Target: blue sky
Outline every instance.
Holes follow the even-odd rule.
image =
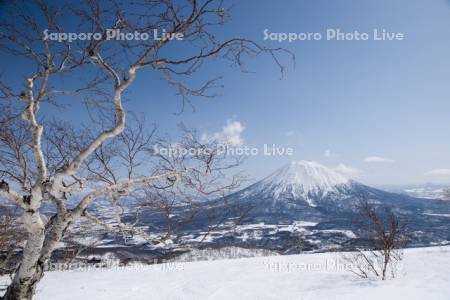
[[[449,115],[450,111],[450,4],[445,1],[285,1],[276,3],[269,1],[241,1],[235,3],[233,19],[226,27],[224,34],[246,36],[262,43],[278,46],[278,42],[264,41],[263,30],[267,28],[272,32],[323,32],[328,28],[339,28],[344,31],[371,32],[374,28],[405,33],[405,41],[306,41],[280,44],[296,54],[296,69],[289,69],[284,79],[280,80],[275,66],[266,58],[259,58],[249,63],[252,74],[241,73],[237,70],[223,67],[212,68],[211,74],[223,75],[225,88],[221,91],[223,95],[213,100],[194,100],[196,112],[186,112],[181,116],[170,116],[178,104],[176,99],[171,100],[170,91],[165,96],[168,105],[162,105],[155,111],[150,94],[148,103],[139,103],[140,109],[150,108],[150,116],[169,127],[179,121],[209,133],[221,131],[229,120],[239,121],[245,128],[240,135],[246,144],[261,147],[265,143],[295,148],[293,157],[251,157],[244,166],[253,178],[259,178],[290,159],[312,159],[331,167],[342,164],[355,170],[358,180],[370,184],[402,184],[428,182],[449,182],[450,176],[444,169],[450,169],[450,143],[447,136],[450,131]]]
[[[243,167],[252,178],[261,178],[289,160],[310,159],[349,172],[359,180],[368,184],[403,184],[429,182],[445,183],[450,181],[450,96],[450,1],[397,0],[361,1],[357,0],[273,1],[234,1],[231,21],[222,28],[220,34],[224,37],[241,36],[250,38],[264,45],[282,46],[296,54],[296,67],[288,69],[282,81],[276,67],[267,56],[248,61],[248,67],[253,73],[243,73],[223,62],[213,61],[191,79],[193,84],[199,84],[209,77],[223,76],[221,96],[213,99],[193,99],[195,111],[187,109],[182,115],[175,115],[181,106],[175,91],[150,74],[143,74],[135,83],[129,96],[134,100],[127,104],[129,109],[146,114],[147,120],[158,123],[161,132],[176,135],[176,124],[182,122],[204,134],[213,135],[231,127],[245,145],[261,148],[264,143],[294,148],[294,155],[279,157],[257,156],[249,158]],[[343,31],[371,32],[376,28],[405,34],[406,39],[402,41],[304,41],[286,42],[264,41],[264,29],[274,32],[323,32],[329,28],[339,28]]]

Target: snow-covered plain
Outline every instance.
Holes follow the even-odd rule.
[[[339,261],[341,256],[337,253],[330,253],[264,257],[182,263],[173,263],[128,269],[76,271],[68,272],[48,272],[38,287],[37,300],[56,300],[88,299],[105,300],[134,299],[138,300],[161,299],[187,299],[191,300],[210,299],[222,299],[226,300],[241,299],[251,300],[326,299],[406,299],[410,300],[419,299],[450,299],[450,246],[404,250],[405,256],[399,276],[393,280],[384,281],[359,279],[349,272]]]

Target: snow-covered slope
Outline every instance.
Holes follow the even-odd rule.
[[[419,300],[425,299],[434,300],[449,299],[450,289],[448,282],[450,275],[450,247],[405,249],[405,257],[399,277],[386,281],[365,280],[356,277],[341,266],[339,253],[308,254],[185,263],[177,263],[119,270],[100,270],[47,273],[37,289],[37,300],[68,300],[89,299],[120,300],[124,299],[143,300],[173,299],[182,300],[224,299],[271,300],[307,299],[322,300],[327,299],[360,300],[398,299]]]
[[[390,192],[406,194],[413,197],[420,198],[429,199],[433,199],[450,200],[449,195],[445,192],[450,186],[449,184],[435,184],[428,183],[420,185],[393,185],[381,186],[380,188]]]
[[[316,207],[321,200],[328,199],[333,199],[340,200],[348,198],[358,193],[357,189],[365,186],[347,178],[331,169],[313,161],[293,161],[277,170],[265,178],[258,182],[241,191],[236,193],[237,198],[270,198],[272,202],[282,202],[288,200],[297,202],[299,204],[304,203],[311,207]]]
[[[273,173],[258,183],[255,187],[256,190],[263,191],[271,194],[273,197],[278,198],[281,196],[291,196],[294,198],[304,198],[311,206],[315,206],[314,198],[325,196],[330,193],[338,193],[341,187],[349,184],[350,180],[330,169],[316,162],[310,161],[294,161],[277,170]]]
[[[261,185],[265,185],[274,188],[274,192],[278,194],[288,190],[291,186],[293,190],[297,190],[301,189],[303,193],[316,192],[320,190],[325,192],[330,191],[335,191],[336,186],[347,184],[349,180],[336,172],[316,162],[310,161],[294,161],[280,168],[270,175],[261,181]]]

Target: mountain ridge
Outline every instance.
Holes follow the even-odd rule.
[[[297,161],[283,166],[257,182],[239,191],[233,193],[225,197],[227,205],[231,207],[230,220],[237,216],[247,228],[259,228],[254,230],[246,230],[246,236],[255,236],[259,238],[241,241],[237,237],[223,242],[249,246],[255,245],[264,247],[286,249],[299,232],[306,230],[308,238],[307,249],[316,249],[320,251],[338,245],[350,245],[358,242],[358,232],[360,228],[356,227],[354,221],[358,214],[356,208],[359,201],[366,200],[373,204],[377,209],[390,208],[398,214],[402,223],[406,225],[415,237],[413,245],[421,246],[439,243],[450,243],[450,219],[442,217],[450,213],[450,206],[443,201],[417,198],[406,195],[389,192],[374,188],[345,177],[330,169],[316,162],[308,161]],[[298,228],[289,234],[274,230],[272,226],[284,226],[288,224],[295,224],[299,222],[310,222],[316,224],[308,228]],[[245,217],[241,216],[239,212],[245,212]]]

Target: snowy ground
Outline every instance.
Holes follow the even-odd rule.
[[[405,250],[405,259],[401,274],[398,278],[384,282],[380,281],[359,279],[343,269],[341,265],[335,266],[339,255],[331,253],[265,257],[183,263],[174,263],[129,269],[77,271],[67,272],[48,272],[38,287],[37,300],[103,299],[107,300],[130,299],[142,300],[155,299],[215,299],[246,299],[250,300],[277,299],[283,300],[294,299],[362,299],[366,300],[373,299],[428,299],[450,299],[450,247],[432,247],[434,248],[411,249]]]

